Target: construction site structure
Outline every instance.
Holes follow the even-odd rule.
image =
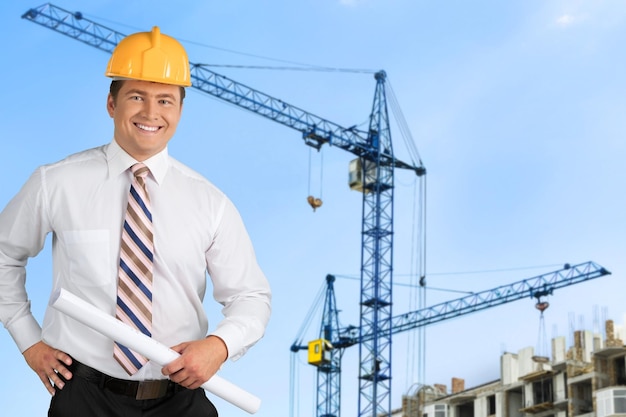
[[[562,336],[551,339],[551,358],[547,361],[536,361],[534,347],[527,347],[515,353],[504,353],[500,359],[500,379],[467,389],[463,379],[453,377],[450,393],[445,385],[421,386],[413,393],[402,397],[402,408],[392,412],[392,417],[622,417],[626,415],[626,347],[623,342],[626,335],[626,325],[617,327],[612,320],[606,320],[605,325],[606,338],[587,330],[574,331],[572,347],[566,348],[566,338]]]

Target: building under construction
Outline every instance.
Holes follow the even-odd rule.
[[[450,393],[445,385],[423,386],[413,395],[403,397],[402,409],[394,411],[393,417],[593,417],[626,416],[626,348],[623,342],[626,324],[619,329],[611,319],[605,322],[605,337],[588,331],[575,331],[573,337],[573,346],[567,347],[565,337],[552,338],[552,357],[536,356],[533,347],[524,348],[517,353],[505,353],[501,356],[500,379],[466,390],[463,379],[453,378]]]

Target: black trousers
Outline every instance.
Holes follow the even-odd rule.
[[[137,400],[133,398],[113,393],[105,389],[100,388],[97,384],[75,375],[72,379],[66,382],[62,390],[57,389],[51,401],[48,417],[181,417],[218,417],[217,411],[213,404],[208,400],[203,389],[185,390],[158,399],[148,400]]]

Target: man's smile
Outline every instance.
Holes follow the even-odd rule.
[[[144,130],[150,132],[155,132],[161,128],[158,126],[148,126],[143,124],[137,123],[135,123],[135,127],[136,125],[139,129]]]

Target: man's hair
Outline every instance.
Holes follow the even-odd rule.
[[[118,94],[125,80],[113,80],[110,85],[110,91],[109,91],[112,97],[114,102],[116,102]],[[181,104],[182,104],[185,97],[186,92],[185,87],[180,86],[180,90]]]

